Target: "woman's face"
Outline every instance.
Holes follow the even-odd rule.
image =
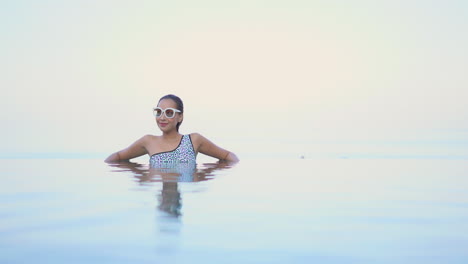
[[[165,132],[169,132],[173,130],[177,130],[177,124],[183,120],[183,114],[181,113],[176,113],[174,117],[173,118],[169,118],[164,114],[163,114],[158,117],[156,117],[156,120],[157,124],[161,131]],[[164,99],[159,102],[158,107],[163,108],[161,109],[165,110],[169,108],[177,109],[177,105],[176,102],[171,99]]]

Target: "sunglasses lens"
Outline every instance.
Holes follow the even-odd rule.
[[[166,109],[165,113],[168,118],[173,118],[175,114],[175,111],[171,109]]]
[[[161,116],[162,112],[162,110],[160,109],[154,109],[153,112],[154,116],[158,117]]]

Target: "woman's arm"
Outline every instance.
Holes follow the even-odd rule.
[[[128,147],[112,154],[108,157],[105,160],[106,163],[112,163],[122,161],[127,161],[133,158],[134,158],[147,154],[146,143],[148,139],[148,136],[144,136],[132,144]]]
[[[209,140],[201,135],[197,133],[194,133],[190,135],[192,139],[194,144],[195,150],[201,153],[218,159],[222,161],[226,161],[231,163],[235,163],[239,162],[239,160],[237,156],[233,153],[229,151],[219,147]]]

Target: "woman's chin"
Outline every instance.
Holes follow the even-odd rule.
[[[171,130],[171,128],[167,126],[158,126],[161,131],[164,132],[170,132]]]

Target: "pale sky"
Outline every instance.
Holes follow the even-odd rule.
[[[407,140],[430,139],[440,131],[451,131],[461,140],[468,140],[468,33],[468,1],[300,1],[296,0],[186,1],[34,1],[0,1],[0,88],[1,152],[105,152],[119,150],[145,134],[159,134],[150,110],[161,96],[170,93],[178,95],[184,100],[186,111],[181,133],[200,132],[223,147],[236,148],[236,142],[261,139],[284,140],[303,138],[320,141],[377,139],[382,140],[403,139]]]

